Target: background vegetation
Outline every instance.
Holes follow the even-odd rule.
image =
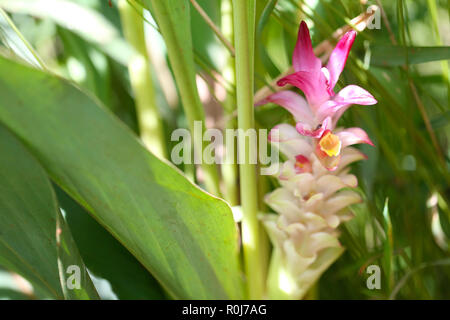
[[[338,86],[357,84],[371,92],[378,101],[376,106],[351,108],[341,121],[344,126],[359,126],[369,133],[376,147],[360,147],[370,157],[352,168],[360,181],[359,188],[367,201],[353,207],[357,217],[343,226],[341,240],[347,251],[323,276],[313,297],[323,299],[367,299],[378,298],[417,299],[450,299],[450,110],[449,71],[450,45],[449,0],[358,1],[354,0],[256,0],[255,64],[255,92],[271,83],[274,78],[288,70],[300,19],[308,21],[315,46],[327,39],[334,45],[333,33],[374,4],[383,8],[380,29],[367,29],[359,33]],[[39,88],[38,83],[51,81],[2,59],[0,63],[1,108],[0,117],[1,146],[29,153],[8,131],[13,132],[42,164],[19,163],[0,149],[0,162],[7,168],[0,172],[1,180],[11,175],[11,165],[19,176],[31,177],[35,173],[42,185],[31,184],[22,192],[24,203],[32,209],[29,196],[43,189],[48,190],[48,195],[35,201],[43,201],[55,212],[61,207],[65,216],[60,222],[68,228],[102,298],[147,299],[190,296],[197,292],[209,292],[225,286],[228,296],[241,297],[238,280],[234,275],[217,280],[211,270],[201,268],[191,272],[192,277],[208,277],[198,285],[188,285],[174,293],[176,284],[188,282],[186,277],[163,289],[146,269],[158,256],[147,255],[134,237],[121,229],[121,220],[108,221],[108,215],[94,213],[92,218],[86,211],[112,210],[142,192],[141,200],[162,186],[158,184],[146,186],[136,184],[132,192],[102,186],[100,194],[91,175],[101,175],[111,156],[117,161],[109,165],[118,175],[104,178],[103,182],[112,186],[118,178],[133,185],[133,177],[120,173],[119,165],[133,164],[136,176],[148,174],[149,179],[164,179],[146,171],[148,163],[154,170],[163,170],[165,165],[146,159],[141,162],[132,160],[147,158],[137,146],[123,147],[131,138],[131,131],[141,136],[140,111],[134,96],[127,66],[133,56],[132,42],[123,29],[116,1],[96,0],[0,0],[0,4],[49,70],[78,84],[86,96],[58,82]],[[234,79],[227,72],[232,66],[230,52],[191,4],[189,20],[177,22],[181,32],[192,35],[192,50],[197,84],[208,127],[235,127],[236,116]],[[152,98],[159,113],[165,152],[171,151],[170,133],[176,128],[189,127],[197,102],[192,100],[191,111],[187,111],[184,92],[167,57],[168,50],[154,19],[147,12],[139,18],[144,19],[151,64]],[[6,298],[39,298],[64,296],[35,286],[35,293],[30,293],[9,271],[23,273],[0,259],[0,296]],[[9,57],[22,54],[23,59],[40,64],[18,38],[5,16],[1,16],[2,54]],[[288,113],[274,105],[256,108],[256,126],[269,129],[281,122],[291,121]],[[214,24],[227,36],[227,17],[223,2],[218,0],[197,0]],[[21,95],[20,86],[34,86],[44,98],[35,104],[32,111],[7,111]],[[236,168],[222,168],[222,194],[231,205],[238,205]],[[104,135],[84,144],[94,132],[97,125],[117,144],[112,155],[105,149],[104,158],[89,157],[103,141]],[[372,264],[383,266],[382,290],[367,290],[365,267]],[[92,96],[119,118],[124,125],[104,119],[104,114],[89,107],[93,102]],[[78,189],[81,182],[63,170],[64,163],[72,164],[91,185],[85,190]],[[169,271],[156,274],[159,283],[187,266],[180,262],[173,268],[168,261],[160,263]],[[138,219],[123,227],[143,236],[147,243],[157,244],[141,227]],[[169,185],[164,185],[165,201],[171,202],[183,218],[183,211],[176,203],[183,200],[182,194],[174,198]],[[179,166],[186,176],[204,186],[205,174],[198,176],[193,166]],[[211,230],[231,242],[233,225],[224,218],[223,227]],[[168,221],[161,213],[154,228],[158,236],[164,237],[163,229],[181,221]],[[6,199],[12,199],[6,188],[0,188],[0,210],[12,210]],[[63,115],[67,121],[44,131],[46,121],[51,121],[53,113]],[[189,194],[201,194],[174,172],[174,180]],[[60,108],[42,109],[45,101],[65,105],[76,104],[72,112]],[[137,211],[162,200],[149,196],[149,203],[139,203],[132,206]],[[273,181],[263,179],[260,194],[269,191]],[[92,208],[91,198],[104,196],[107,200]],[[81,155],[91,159],[80,165],[74,160]],[[226,207],[208,200],[212,207],[226,212]],[[123,245],[125,239],[138,243],[130,249]],[[217,271],[227,264],[217,255]],[[77,120],[84,117],[93,122],[77,126]],[[88,293],[92,284],[87,283],[84,295],[92,297],[97,293]],[[208,219],[207,209],[199,214],[199,220]],[[200,232],[200,225],[194,223],[187,227]],[[184,259],[181,253],[174,253],[171,259]],[[198,237],[199,248],[209,240]],[[61,140],[57,143],[50,140],[59,133]],[[231,268],[238,268],[238,261],[230,261]],[[188,204],[200,209],[204,202]],[[130,208],[123,208],[120,214],[125,217]],[[16,86],[13,94],[4,91],[12,86]],[[86,168],[93,166],[98,170],[89,173]],[[141,4],[150,10],[150,0]],[[115,200],[107,196],[122,194]],[[0,223],[12,223],[9,217]],[[111,231],[107,223],[117,226]],[[34,134],[31,127],[41,128]],[[222,250],[235,250],[233,245]],[[49,274],[56,268],[49,265]]]

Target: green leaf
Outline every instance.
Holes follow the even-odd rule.
[[[35,289],[45,292],[47,298],[97,299],[98,296],[70,235],[68,228],[60,213],[53,190],[44,170],[39,164],[18,141],[4,127],[0,125],[0,149],[2,153],[0,160],[0,264],[9,269],[20,274],[32,283]],[[81,276],[80,288],[68,289],[66,285],[65,277],[71,275],[66,273],[67,267],[72,265],[77,266]]]
[[[66,81],[40,71],[32,69],[0,57],[0,120],[27,144],[44,166],[54,181],[83,206],[144,265],[174,298],[215,299],[242,298],[242,288],[238,259],[237,234],[230,207],[225,202],[206,193],[191,183],[171,165],[158,159],[146,150],[130,130],[121,123],[107,110]]]
[[[74,240],[71,235],[70,230],[66,222],[59,211],[56,217],[56,230],[57,250],[59,275],[65,300],[78,300],[99,299],[98,294],[91,280]],[[73,277],[81,276],[81,282],[80,287],[68,287],[69,283],[73,285],[75,280],[74,281]]]
[[[9,49],[16,55],[22,59],[33,65],[37,67],[44,66],[40,58],[20,32],[4,10],[0,8],[0,41],[3,45]]]
[[[434,130],[435,129],[439,129],[444,127],[450,124],[450,110],[447,110],[435,116],[431,119],[430,123]]]
[[[95,94],[100,100],[106,104],[109,104],[111,97],[111,90],[109,80],[110,75],[108,63],[105,56],[75,34],[63,28],[58,28],[58,35],[67,55],[65,58],[66,67],[74,80],[83,88]],[[70,61],[76,61],[81,64],[85,69],[85,76],[78,79],[73,77],[73,73],[70,72]],[[96,64],[94,59],[104,62]]]
[[[279,0],[269,0],[264,8],[259,21],[257,25],[255,39],[256,37],[256,45],[258,50],[256,54],[260,59],[265,68],[272,78],[276,78],[277,76],[281,74],[280,70],[276,67],[268,54],[264,45],[264,39],[263,34],[264,28],[267,24],[272,13],[278,1]]]
[[[442,230],[448,239],[450,239],[450,209],[448,205],[448,203],[445,199],[441,194],[438,194],[439,218]]]
[[[105,279],[109,281],[114,292],[120,300],[164,299],[165,297],[161,288],[157,282],[148,272],[130,253],[79,205],[59,188],[55,188],[61,206],[66,214],[66,219],[84,261],[92,274]]]
[[[411,47],[389,46],[374,46],[372,49],[371,64],[377,66],[387,67],[400,66],[405,65],[407,61],[409,64],[418,64],[433,61],[446,60],[450,59],[450,46],[434,47]]]
[[[384,242],[383,249],[383,266],[384,272],[386,276],[386,281],[388,288],[392,288],[394,281],[394,277],[392,272],[393,266],[393,253],[394,249],[393,240],[393,232],[391,220],[389,210],[389,200],[390,199],[386,198],[383,209],[384,229],[386,238]]]

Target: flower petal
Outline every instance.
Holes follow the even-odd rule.
[[[309,125],[301,122],[296,123],[296,128],[297,132],[304,136],[307,136],[315,138],[320,138],[326,130],[331,130],[332,121],[330,117],[327,117],[317,128],[313,128]]]
[[[294,127],[288,124],[282,124],[275,126],[270,132],[268,138],[271,143],[278,143],[278,147],[281,153],[283,154],[294,163],[296,162],[296,156],[301,155],[308,157],[312,152],[312,148],[310,144],[307,139],[299,134]]]
[[[325,198],[331,195],[341,189],[349,186],[339,177],[334,175],[324,175],[317,180],[317,191],[323,193]]]
[[[342,143],[342,148],[344,148],[350,145],[363,143],[368,144],[372,146],[374,146],[373,142],[370,139],[367,134],[364,130],[360,128],[355,127],[353,128],[348,128],[344,130],[337,133],[336,135],[338,136]]]
[[[329,171],[335,171],[338,167],[340,163],[341,159],[341,154],[337,155],[339,156],[333,156],[331,157],[327,156],[322,158],[318,157],[318,158],[320,162],[323,166],[325,168]]]
[[[305,225],[306,229],[309,231],[316,231],[325,227],[327,227],[327,223],[323,217],[322,217],[318,214],[310,212],[304,212],[299,219],[303,225]]]
[[[320,59],[315,56],[314,53],[308,28],[305,22],[302,21],[299,28],[297,42],[293,54],[293,66],[295,71],[308,71],[317,72],[321,67],[321,63]]]
[[[328,199],[325,204],[323,210],[323,215],[332,215],[352,204],[358,203],[362,201],[361,197],[358,193],[349,190],[345,190],[338,193],[334,196]]]
[[[291,240],[292,241],[285,241],[283,245],[283,249],[285,253],[286,257],[286,264],[289,270],[292,275],[292,279],[297,279],[316,259],[315,255],[307,257],[302,256],[298,251],[296,247],[297,243],[295,243]],[[301,293],[297,293],[298,296],[301,296]],[[299,299],[301,298],[296,298]]]
[[[338,168],[341,159],[342,153],[340,153],[336,156],[329,156],[324,152],[321,149],[318,143],[317,142],[314,152],[316,156],[316,157],[323,167],[327,169],[329,171],[334,171]]]
[[[294,139],[297,139],[302,138],[301,136],[294,127],[288,124],[279,124],[272,128],[268,136],[268,140],[271,142],[282,142]]]
[[[275,175],[279,177],[277,178],[280,179],[280,182],[291,179],[293,177],[297,174],[294,161],[290,160],[286,160],[288,161],[283,162],[280,169],[278,166],[279,170]]]
[[[324,194],[322,193],[315,193],[304,202],[303,205],[305,210],[314,212],[317,211],[318,207],[322,206],[324,202]]]
[[[291,113],[296,121],[302,121],[308,123],[312,123],[313,119],[313,116],[306,100],[300,95],[292,91],[281,91],[271,95],[255,104],[255,106],[262,105],[271,102],[279,105],[283,107]]]
[[[280,181],[282,187],[290,191],[293,195],[297,197],[302,198],[311,192],[314,185],[315,178],[312,174],[308,173],[300,173],[302,174],[297,174],[293,176],[288,180]]]
[[[296,173],[300,174],[301,173],[307,173],[312,172],[312,165],[310,159],[303,155],[297,155],[296,157],[296,161],[295,165]]]
[[[327,117],[331,117],[333,118],[340,109],[345,106],[338,103],[333,100],[327,100],[319,107],[317,111],[316,116],[319,121]]]
[[[282,188],[279,188],[266,195],[265,201],[273,210],[281,215],[284,215],[289,218],[290,221],[294,221],[295,217],[301,214],[301,210],[294,195],[286,189]]]
[[[342,153],[342,157],[339,166],[339,171],[343,170],[345,167],[354,162],[362,160],[367,159],[367,156],[363,153],[357,149],[352,147],[348,147],[344,149]]]
[[[354,85],[349,85],[342,89],[339,93],[334,96],[332,100],[328,100],[321,104],[317,111],[317,115],[316,116],[319,120],[329,116],[333,118],[334,126],[345,110],[353,104],[366,105],[372,105],[377,103],[377,101],[369,92],[362,88],[358,86]]]
[[[294,73],[286,76],[278,81],[277,84],[280,86],[285,86],[286,84],[290,84],[298,88],[303,91],[309,104],[312,111],[330,98],[327,88],[326,79],[324,74],[319,70],[318,72],[300,71]]]
[[[279,216],[274,214],[264,214],[266,215],[261,215],[261,219],[268,233],[269,237],[276,247],[282,247],[288,235],[278,226],[277,221]]]
[[[339,41],[334,49],[331,54],[326,68],[328,69],[330,76],[330,87],[332,90],[335,86],[341,73],[344,68],[350,50],[356,37],[356,33],[353,29],[345,34]]]
[[[300,245],[299,251],[300,255],[305,256],[315,256],[319,251],[329,247],[339,247],[340,245],[338,239],[333,235],[327,232],[318,232],[312,234],[308,237],[304,239]]]
[[[369,92],[362,88],[356,85],[349,85],[340,90],[339,93],[334,97],[334,101],[338,104],[343,105],[355,104],[362,105],[372,105],[377,103],[377,101]]]
[[[286,156],[289,159],[293,160],[295,164],[295,158],[299,155],[303,155],[307,157],[312,153],[312,146],[307,142],[305,138],[301,139],[297,139],[289,140],[282,142],[279,143],[279,148],[280,152]]]
[[[339,173],[339,178],[349,187],[354,188],[358,186],[358,181],[355,175],[346,173],[347,172],[343,172]]]

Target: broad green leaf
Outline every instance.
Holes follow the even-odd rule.
[[[242,287],[239,270],[236,227],[229,207],[225,202],[206,193],[191,183],[171,165],[158,159],[146,150],[134,135],[108,111],[68,82],[43,72],[29,68],[0,57],[0,120],[27,144],[46,169],[55,182],[80,203],[144,265],[174,298],[215,299],[242,298]]]
[[[50,298],[91,299],[96,299],[98,296],[70,235],[68,228],[60,213],[52,187],[42,167],[20,143],[17,139],[2,126],[0,126],[0,148],[1,152],[0,163],[0,264],[12,271],[19,273]],[[80,281],[80,287],[68,288],[66,284],[67,268],[72,265],[79,269]]]
[[[388,67],[405,65],[408,60],[408,64],[418,64],[433,61],[446,60],[450,59],[450,46],[434,47],[412,47],[390,46],[374,46],[372,49],[371,64],[377,66]]]
[[[64,209],[66,219],[82,257],[90,271],[94,275],[108,280],[114,292],[120,300],[164,299],[165,297],[161,288],[154,278],[148,272],[131,254],[78,204],[59,188],[55,188],[60,205]]]

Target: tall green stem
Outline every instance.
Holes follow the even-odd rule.
[[[155,94],[155,90],[151,75],[151,65],[145,41],[143,13],[143,9],[133,0],[119,0],[118,5],[125,36],[128,41],[135,51],[135,53],[129,62],[129,72],[131,85],[135,95],[137,114],[141,138],[146,147],[157,156],[161,158],[166,158],[167,154],[162,123],[156,102]]]
[[[202,138],[196,140],[195,127],[195,121],[201,121],[201,137],[206,130],[204,110],[199,97],[196,84],[194,62],[190,24],[189,2],[180,0],[146,0],[151,3],[152,13],[157,22],[166,45],[169,59],[180,94],[184,110],[189,123],[191,134],[193,135],[194,147],[194,151],[197,155],[197,158],[201,158],[206,145]],[[208,164],[203,161],[202,167],[206,189],[213,194],[220,195],[218,170],[215,164]]]
[[[234,151],[226,150],[231,153],[226,154],[227,159],[232,161],[225,161],[222,165],[222,175],[225,187],[225,199],[233,206],[238,205],[238,186],[237,182],[238,176],[238,167],[235,160],[235,156]],[[222,34],[232,43],[234,43],[233,14],[232,0],[221,0],[221,26]],[[225,113],[227,118],[226,123],[225,130],[231,129],[232,130],[236,129],[235,119],[233,118],[233,114],[236,108],[236,100],[235,95],[228,93],[224,103]],[[227,59],[223,74],[223,76],[230,85],[235,85],[235,63],[234,59],[230,54]],[[225,135],[225,139],[234,139],[234,136],[232,137]],[[231,145],[226,141],[225,145]]]
[[[428,0],[428,6],[432,22],[436,40],[436,44],[440,46],[444,45],[443,44],[440,35],[438,22],[439,22],[437,5],[436,0]],[[442,73],[444,81],[447,86],[447,95],[449,106],[450,104],[450,86],[449,69],[449,65],[447,60],[442,60],[441,63],[442,69]],[[450,10],[449,13],[450,15]]]
[[[247,144],[243,136],[239,139],[239,154],[244,156],[244,162],[239,166],[240,172],[241,200],[243,213],[242,228],[242,240],[243,244],[245,268],[248,283],[249,299],[261,299],[264,291],[263,261],[259,245],[259,241],[261,229],[257,218],[258,208],[257,185],[256,165],[250,163],[251,156],[251,152],[255,152],[251,145],[251,138]],[[254,84],[254,42],[255,20],[255,0],[233,0],[234,22],[236,58],[236,86],[238,117],[238,128],[241,130],[240,135],[249,130],[254,130],[254,108],[253,104]]]

